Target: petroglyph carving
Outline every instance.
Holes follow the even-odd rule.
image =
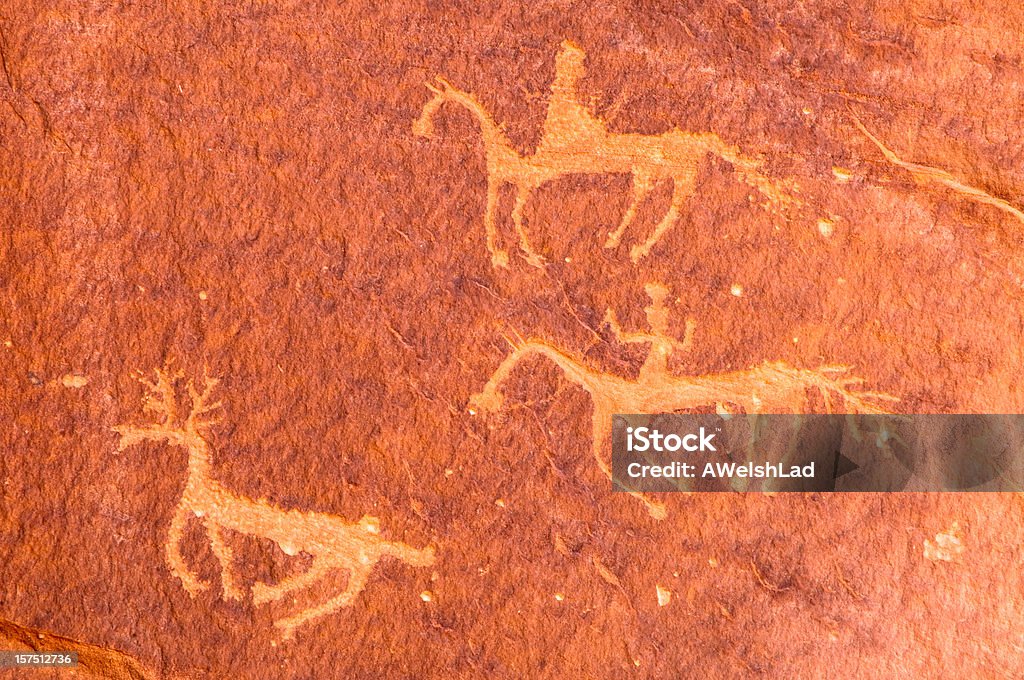
[[[934,544],[931,540],[925,539],[924,544],[923,555],[927,560],[951,562],[956,561],[966,550],[961,537],[961,529],[958,522],[954,521],[948,530],[936,534]]]
[[[886,413],[877,403],[896,399],[883,393],[854,390],[863,380],[848,375],[848,366],[826,365],[814,370],[796,368],[780,361],[767,362],[746,370],[698,376],[675,376],[668,370],[668,360],[673,351],[687,349],[692,342],[693,322],[688,322],[686,338],[681,342],[669,335],[669,314],[665,301],[669,289],[659,284],[647,284],[646,291],[652,303],[645,309],[651,332],[625,332],[609,309],[606,321],[619,343],[648,343],[648,353],[636,379],[605,373],[590,367],[582,360],[545,341],[533,339],[513,345],[513,351],[499,366],[482,391],[471,398],[471,406],[482,411],[496,412],[502,405],[500,387],[520,361],[535,356],[546,358],[555,364],[569,380],[589,392],[593,403],[592,450],[601,472],[611,480],[610,443],[613,415],[617,413],[666,413],[711,406],[748,413],[767,413],[806,412],[811,406],[811,395],[817,392],[829,414],[842,407],[847,413]],[[657,520],[666,517],[664,505],[637,493],[632,493]]]
[[[858,128],[881,152],[887,161],[909,172],[917,184],[926,185],[933,182],[944,186],[970,199],[983,204],[990,205],[1008,213],[1020,221],[1024,223],[1024,212],[1004,199],[996,197],[981,189],[968,185],[961,181],[945,170],[929,166],[906,161],[901,158],[871,133],[866,128],[857,117],[850,115]]]
[[[231,492],[211,477],[211,448],[204,433],[213,422],[208,415],[222,404],[208,402],[218,380],[205,377],[201,393],[190,380],[183,382],[190,401],[190,413],[180,420],[176,400],[183,374],[156,369],[154,381],[140,375],[139,379],[148,389],[143,408],[157,414],[160,422],[144,426],[122,425],[113,428],[120,436],[119,451],[147,440],[184,448],[188,454],[187,481],[173,516],[165,545],[167,566],[193,597],[210,586],[189,569],[179,549],[187,524],[194,519],[201,521],[220,568],[224,599],[242,599],[243,593],[232,571],[232,552],[225,540],[226,530],[271,540],[290,556],[306,553],[314,558],[307,571],[288,577],[275,584],[255,583],[251,590],[254,605],[263,605],[311,587],[333,570],[348,571],[346,590],[325,601],[273,622],[287,640],[299,626],[352,604],[364,587],[371,572],[381,557],[391,557],[421,568],[434,563],[434,548],[417,549],[402,543],[387,541],[380,537],[378,519],[366,515],[356,524],[330,514],[281,509],[262,499],[254,501]]]
[[[759,191],[766,198],[765,207],[773,209],[799,204],[790,182],[772,179],[759,172],[761,162],[743,155],[712,132],[696,133],[675,129],[656,135],[611,132],[578,99],[577,84],[584,73],[584,50],[566,40],[556,58],[556,70],[541,138],[534,154],[525,157],[519,154],[481,103],[472,94],[462,91],[441,77],[426,85],[433,95],[412,127],[415,133],[427,137],[433,136],[433,116],[446,101],[464,106],[478,120],[484,143],[488,178],[487,201],[484,220],[488,250],[494,267],[508,267],[508,253],[496,246],[495,214],[500,188],[507,183],[516,187],[512,219],[519,238],[519,245],[529,263],[539,267],[544,261],[531,245],[523,224],[523,210],[533,191],[545,183],[570,174],[595,174],[620,173],[632,175],[632,199],[618,227],[609,234],[605,247],[615,247],[636,216],[638,207],[660,180],[672,180],[673,192],[669,209],[646,241],[631,248],[630,255],[634,263],[645,257],[679,218],[683,202],[694,193],[699,163],[708,154],[714,154],[731,163],[739,179]]]

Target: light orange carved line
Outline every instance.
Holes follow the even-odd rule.
[[[851,114],[852,119],[860,131],[877,147],[889,162],[908,171],[918,183],[923,184],[934,182],[942,185],[972,200],[995,207],[1010,214],[1024,224],[1024,213],[1014,205],[1005,200],[992,195],[982,189],[966,184],[948,172],[939,168],[905,161],[871,133],[867,129],[855,115]]]
[[[224,599],[241,599],[243,594],[233,575],[233,554],[225,541],[224,532],[231,531],[272,540],[288,555],[309,554],[314,558],[307,571],[290,576],[275,584],[257,583],[252,588],[253,603],[257,605],[269,603],[314,585],[332,570],[340,569],[348,572],[348,582],[344,591],[326,601],[274,621],[287,640],[299,626],[352,604],[364,587],[371,572],[382,557],[396,558],[413,566],[424,567],[434,563],[434,547],[418,549],[403,543],[387,541],[380,537],[378,519],[367,515],[356,523],[325,513],[283,509],[263,500],[252,500],[231,492],[211,477],[211,450],[203,431],[215,421],[203,417],[221,405],[207,402],[218,381],[207,377],[201,393],[190,380],[184,384],[192,407],[183,422],[177,418],[176,387],[184,375],[157,369],[155,381],[139,378],[149,389],[144,408],[163,416],[158,423],[144,426],[123,425],[113,428],[120,435],[119,450],[147,440],[158,441],[184,448],[188,454],[187,482],[174,513],[165,545],[167,564],[192,597],[209,587],[190,570],[179,550],[186,525],[195,518],[201,521],[220,567]]]
[[[678,219],[684,201],[694,193],[699,162],[710,153],[731,163],[738,178],[760,192],[767,199],[764,208],[777,208],[800,205],[791,182],[772,179],[760,173],[760,161],[745,156],[712,132],[696,133],[675,129],[656,135],[611,132],[578,99],[577,84],[584,74],[584,51],[567,40],[556,58],[556,70],[541,138],[534,155],[520,156],[485,107],[470,93],[464,92],[441,77],[426,86],[435,95],[424,105],[422,113],[412,126],[417,135],[433,137],[433,117],[446,101],[463,106],[477,119],[483,139],[487,163],[488,185],[484,222],[488,249],[494,267],[508,267],[508,253],[497,246],[496,211],[500,188],[507,183],[516,187],[512,219],[519,238],[519,246],[529,263],[540,268],[545,261],[530,244],[523,222],[523,211],[532,193],[545,183],[570,174],[629,173],[633,182],[631,202],[617,228],[609,233],[605,247],[616,247],[637,213],[638,208],[660,180],[672,180],[673,192],[669,209],[647,239],[629,251],[633,263],[643,259]]]
[[[665,413],[716,405],[723,410],[737,407],[746,413],[804,413],[811,405],[811,393],[819,394],[828,413],[842,407],[847,413],[886,413],[877,402],[897,400],[884,393],[854,390],[863,380],[849,375],[847,366],[826,365],[814,370],[796,368],[780,361],[764,363],[746,370],[698,376],[680,376],[670,373],[667,360],[673,351],[688,348],[692,338],[692,323],[688,323],[687,340],[680,342],[669,335],[669,317],[665,299],[669,290],[659,284],[648,284],[646,289],[652,303],[645,309],[651,333],[623,332],[610,309],[605,319],[619,343],[649,343],[648,353],[636,380],[599,371],[554,345],[535,339],[513,344],[513,351],[499,366],[481,392],[469,399],[474,411],[493,412],[502,407],[500,387],[521,360],[531,357],[543,357],[555,364],[569,380],[589,393],[593,402],[592,451],[601,472],[611,480],[613,472],[607,459],[613,415],[617,413]],[[639,493],[631,493],[648,508],[652,518],[663,519],[667,514],[664,505]]]

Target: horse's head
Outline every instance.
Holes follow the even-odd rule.
[[[433,115],[447,99],[452,88],[450,84],[439,76],[433,83],[429,82],[424,84],[434,95],[424,106],[421,115],[413,124],[413,131],[416,135],[432,139],[434,135]]]

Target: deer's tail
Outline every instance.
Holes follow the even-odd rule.
[[[432,566],[436,559],[435,550],[434,546],[430,546],[420,549],[414,548],[402,543],[395,543],[383,542],[380,547],[380,553],[400,560],[414,567],[425,567]]]

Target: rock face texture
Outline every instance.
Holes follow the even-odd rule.
[[[64,654],[71,653],[78,655],[73,668],[40,668],[29,671],[37,677],[59,678],[63,676],[119,680],[151,680],[160,676],[131,657],[119,651],[90,644],[37,629],[30,629],[8,621],[0,620],[0,645],[6,651],[46,654]],[[12,675],[18,671],[11,669],[6,670]],[[164,677],[177,677],[171,674]]]
[[[103,3],[23,1],[0,9],[0,620],[0,649],[24,649],[36,630],[104,659],[77,672],[118,677],[822,677],[1017,677],[1024,673],[1023,508],[1014,494],[786,495],[663,495],[643,501],[611,490],[602,459],[603,413],[626,397],[688,408],[842,412],[851,402],[907,413],[1022,412],[1024,185],[1024,10],[1005,1],[815,2],[288,3]]]

